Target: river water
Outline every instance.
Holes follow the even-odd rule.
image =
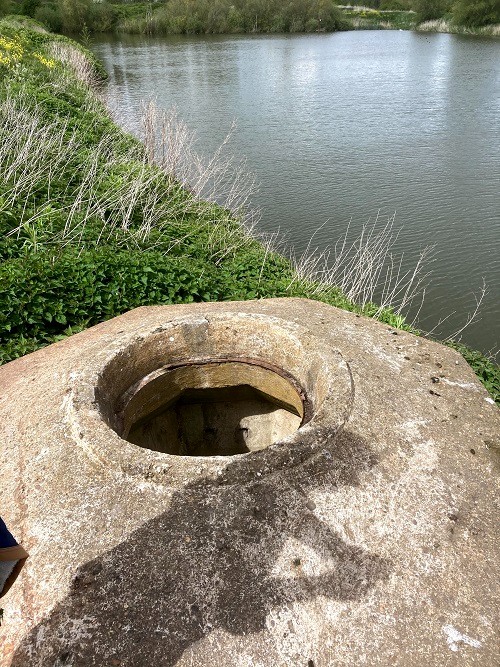
[[[356,235],[369,220],[382,222],[395,213],[400,232],[392,250],[403,257],[403,266],[410,268],[422,249],[432,244],[436,252],[425,300],[419,314],[419,326],[428,331],[447,318],[434,333],[446,336],[463,326],[485,279],[488,291],[481,308],[480,320],[470,325],[461,336],[466,343],[485,352],[500,347],[500,46],[499,40],[397,31],[355,31],[342,33],[300,36],[132,37],[97,37],[92,46],[110,74],[109,96],[124,122],[132,127],[142,100],[155,99],[162,108],[176,107],[179,114],[198,135],[200,151],[209,153],[218,147],[235,121],[231,151],[246,158],[261,187],[252,202],[262,210],[261,228],[270,233],[278,230],[299,255],[313,238],[313,247],[333,245],[350,224],[349,235]]]

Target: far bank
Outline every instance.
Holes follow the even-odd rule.
[[[326,33],[345,30],[364,29],[417,30],[497,37],[500,33],[500,10],[496,0],[367,0],[355,0],[350,3],[338,3],[331,0],[293,0],[285,4],[276,0],[268,0],[264,3],[253,0],[219,0],[215,3],[204,0],[177,0],[146,2],[71,0],[55,3],[51,0],[0,0],[0,16],[11,13],[29,16],[39,21],[52,31],[81,36],[84,40],[98,32],[113,32],[125,34],[167,35],[224,34],[269,34]]]

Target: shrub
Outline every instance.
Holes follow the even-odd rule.
[[[453,21],[458,25],[468,27],[478,27],[486,25],[500,23],[500,4],[498,0],[457,0],[453,7]]]
[[[0,17],[1,17],[10,13],[11,9],[11,1],[9,0],[0,0]]]
[[[21,5],[22,9],[22,14],[30,17],[34,17],[36,11],[40,4],[41,0],[23,0]]]
[[[99,3],[92,3],[89,8],[87,15],[88,27],[92,32],[109,32],[113,31],[117,23],[119,14],[114,6],[106,2]]]
[[[62,30],[63,24],[61,13],[58,7],[53,5],[44,5],[37,8],[35,14],[35,19],[47,27],[51,32],[59,32]]]
[[[445,15],[451,9],[451,0],[415,0],[413,4],[413,8],[416,13],[417,22],[421,23],[425,21],[438,19]]]

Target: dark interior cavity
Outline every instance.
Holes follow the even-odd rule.
[[[127,391],[121,400],[122,408],[118,416],[122,424],[122,437],[138,446],[172,455],[189,456],[228,456],[261,450],[295,432],[302,423],[304,416],[303,398],[291,379],[273,369],[255,364],[230,361],[186,364],[152,373]]]

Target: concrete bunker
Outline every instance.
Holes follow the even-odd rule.
[[[488,667],[498,662],[497,614],[499,569],[498,454],[494,447],[499,431],[499,413],[469,367],[456,351],[374,321],[315,302],[291,299],[235,303],[218,303],[139,308],[0,368],[0,455],[2,474],[2,516],[31,553],[21,579],[5,598],[0,663],[19,667],[64,664],[96,666],[103,664],[183,666],[281,665],[285,667],[374,664],[390,667],[402,656],[405,667],[473,664]],[[154,449],[136,436],[163,411],[201,398],[206,408],[225,397],[228,392],[233,407],[261,398],[269,411],[282,410],[300,426],[258,443],[264,448],[227,456],[194,448],[195,455],[180,455],[179,443],[170,435]]]

